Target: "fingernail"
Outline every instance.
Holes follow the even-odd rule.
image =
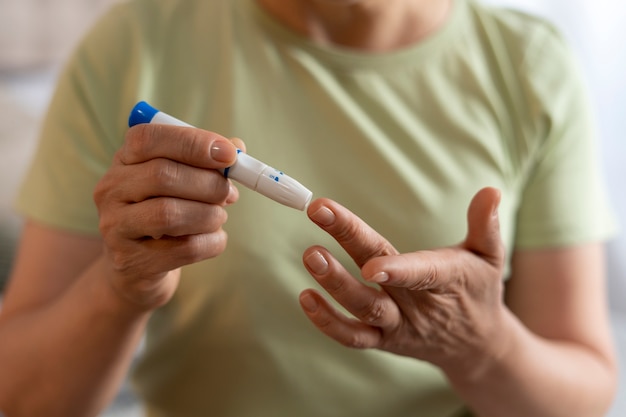
[[[378,272],[371,277],[370,281],[378,283],[384,283],[388,281],[389,279],[389,274],[383,271],[379,271],[381,272]]]
[[[231,144],[225,143],[221,141],[214,141],[210,149],[210,154],[212,159],[219,162],[231,162],[233,159],[233,148]]]
[[[329,226],[335,222],[335,214],[328,208],[323,206],[311,214],[311,219],[321,225],[325,226]]]
[[[318,306],[317,300],[311,295],[307,293],[305,293],[300,297],[300,301],[303,308],[309,312],[314,312],[317,310]]]
[[[328,269],[328,262],[319,251],[315,251],[306,256],[304,261],[310,270],[317,274],[324,274]]]

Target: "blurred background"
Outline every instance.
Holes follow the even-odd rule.
[[[42,117],[53,89],[56,77],[63,63],[83,34],[100,15],[117,0],[0,0],[0,290],[7,277],[21,224],[12,209],[12,201],[35,147]],[[586,76],[596,113],[601,141],[601,157],[612,200],[623,230],[626,230],[626,142],[623,137],[626,130],[626,49],[623,45],[626,37],[626,3],[614,0],[483,0],[489,3],[506,5],[544,16],[556,24],[571,42]],[[623,233],[609,245],[609,293],[613,326],[620,353],[622,376],[619,393],[611,413],[607,417],[626,417],[626,292],[626,235]],[[104,413],[104,417],[138,417],[142,414],[126,383],[114,404]]]

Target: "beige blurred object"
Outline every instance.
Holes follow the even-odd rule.
[[[0,71],[4,72],[21,71],[58,63],[66,58],[80,37],[100,14],[116,0],[0,0]]]

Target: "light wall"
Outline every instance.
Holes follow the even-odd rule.
[[[66,56],[74,45],[76,41],[98,15],[115,0],[0,0],[0,71],[7,71],[30,70],[52,64],[56,64]]]

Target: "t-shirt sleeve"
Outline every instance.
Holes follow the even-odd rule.
[[[81,42],[61,73],[46,116],[42,125],[38,147],[15,202],[16,209],[26,217],[50,226],[81,233],[98,234],[98,215],[93,199],[94,187],[109,167],[115,152],[122,143],[127,121],[123,116],[132,100],[133,87],[134,59],[132,27],[119,7],[114,7],[92,29]]]
[[[522,70],[527,81],[526,92],[533,120],[530,144],[534,151],[517,216],[516,247],[530,248],[571,245],[594,241],[606,240],[616,232],[617,224],[610,206],[603,179],[593,113],[580,69],[572,52],[559,33],[551,28],[545,28],[531,41]]]

